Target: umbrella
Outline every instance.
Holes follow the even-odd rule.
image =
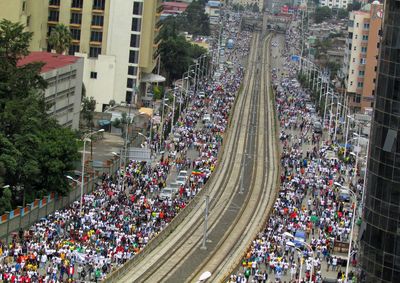
[[[310,221],[311,219],[311,222],[315,223],[316,222],[320,219],[315,215],[312,215]]]

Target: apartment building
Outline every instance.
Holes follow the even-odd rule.
[[[62,55],[46,52],[42,52],[33,52],[19,61],[18,65],[23,65],[34,62],[43,62],[44,64],[41,70],[41,76],[45,79],[48,84],[44,94],[45,100],[49,103],[50,107],[48,113],[57,119],[58,123],[63,126],[75,129],[79,129],[79,122],[81,103],[83,68],[83,59],[79,57],[67,55]]]
[[[255,3],[258,7],[260,11],[262,11],[264,7],[264,0],[232,0],[228,2],[231,4],[239,4],[245,6],[250,5],[254,5]]]
[[[337,9],[346,9],[348,5],[349,4],[353,2],[352,0],[320,0],[319,4],[321,5],[319,6],[326,6],[332,9],[332,8]]]
[[[350,12],[350,18],[348,30],[348,38],[346,43],[347,47],[345,52],[343,68],[343,72],[345,79],[346,88],[350,98],[350,106],[353,112],[371,112],[373,105],[374,98],[377,66],[377,60],[379,52],[380,33],[383,10],[383,5],[376,1],[371,4],[367,4],[359,11]]]
[[[161,0],[16,0],[14,5],[8,0],[0,0],[0,16],[5,17],[9,14],[8,18],[13,21],[20,21],[26,24],[28,30],[34,32],[34,38],[31,47],[31,51],[51,50],[51,46],[47,46],[47,37],[55,26],[59,23],[69,26],[73,40],[68,53],[84,58],[84,70],[83,79],[87,96],[93,96],[97,101],[96,111],[104,111],[112,100],[118,104],[123,103],[140,102],[140,94],[146,94],[148,85],[154,78],[151,74],[159,60],[158,48],[161,40],[157,37],[161,27],[160,17],[162,10]],[[156,80],[161,80],[159,76]]]
[[[0,0],[0,18],[8,20],[12,22],[19,22],[26,26],[26,31],[34,32],[33,33],[32,41],[30,43],[30,51],[39,51],[46,50],[47,48],[46,34],[47,30],[47,14],[48,0]]]

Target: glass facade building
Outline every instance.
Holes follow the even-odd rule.
[[[375,96],[375,105],[370,142],[367,183],[362,228],[360,232],[361,239],[360,262],[362,267],[361,282],[400,282],[400,0],[385,0],[382,30],[382,37],[380,45],[380,53]],[[382,16],[382,11],[377,11],[376,16]]]

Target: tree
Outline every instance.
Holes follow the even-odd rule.
[[[71,34],[69,29],[66,25],[62,24],[57,24],[52,30],[48,39],[48,42],[53,49],[55,49],[56,53],[61,54],[62,54],[67,51],[71,43],[72,39]]]
[[[347,7],[347,11],[351,12],[352,11],[357,11],[361,9],[361,2],[357,1],[352,2],[354,3],[349,3]]]
[[[339,19],[343,19],[348,18],[349,12],[345,9],[338,9],[337,12],[337,18]]]
[[[195,36],[200,35],[209,35],[210,33],[209,18],[207,14],[205,14],[205,6],[204,2],[196,0],[189,5],[183,14],[185,18],[184,21],[187,32]]]
[[[316,23],[320,23],[329,19],[332,17],[332,12],[330,8],[326,6],[322,7],[317,7],[314,14],[314,19]]]
[[[131,123],[131,119],[129,119],[127,114],[128,113],[124,112],[121,114],[121,118],[117,118],[114,120],[113,121],[113,125],[116,129],[117,128],[121,129],[121,133],[122,137],[125,137],[126,131],[126,125],[129,123]]]
[[[4,188],[2,192],[2,196],[0,198],[0,215],[2,215],[7,211],[11,211],[12,209],[11,200],[12,202],[12,193],[10,189],[11,188]]]
[[[10,190],[10,194],[15,194],[17,188],[21,188],[23,192],[30,192],[31,198],[40,197],[44,194],[53,191],[66,192],[62,187],[65,173],[74,169],[71,159],[76,159],[77,147],[74,134],[68,129],[62,128],[47,112],[49,105],[45,103],[44,91],[47,85],[40,73],[43,63],[34,63],[18,66],[18,60],[29,54],[28,47],[32,34],[24,31],[24,25],[16,24],[6,20],[0,20],[0,183],[9,185],[14,190]],[[3,208],[13,200],[19,199],[9,197],[7,190],[0,199]],[[48,144],[55,139],[59,142],[49,150]],[[52,169],[46,169],[49,162]],[[54,166],[54,164],[64,164],[61,166]],[[22,204],[18,202],[11,205]]]
[[[85,97],[83,100],[81,113],[82,111],[82,116],[86,123],[86,127],[91,130],[94,126],[93,120],[94,118],[94,113],[96,106],[96,101],[93,97],[87,98],[89,97]]]

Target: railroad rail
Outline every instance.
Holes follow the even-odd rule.
[[[174,225],[174,220],[169,226],[170,230],[161,238],[148,244],[153,246],[135,258],[124,268],[106,278],[106,282],[193,282],[205,270],[212,272],[211,282],[219,282],[224,280],[231,270],[235,268],[254,237],[266,221],[267,213],[271,208],[275,199],[276,184],[278,177],[277,145],[275,135],[274,111],[271,105],[268,68],[270,34],[264,38],[258,33],[254,33],[247,69],[243,83],[244,87],[242,92],[238,97],[231,118],[231,127],[228,132],[221,154],[219,165],[201,193],[210,197],[209,232],[208,237],[213,242],[207,244],[207,251],[199,249],[203,234],[203,213],[205,205],[200,193],[190,204],[192,208]],[[241,175],[244,179],[245,189],[243,194],[239,194]]]

